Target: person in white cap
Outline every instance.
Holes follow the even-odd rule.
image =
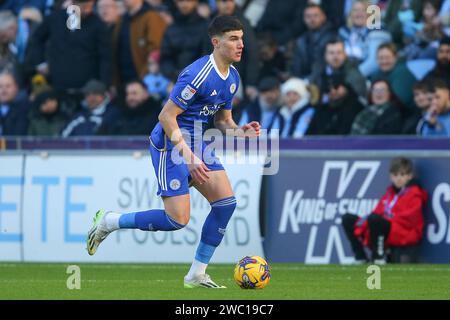
[[[282,97],[284,101],[284,104],[280,111],[279,123],[280,131],[280,138],[300,138],[304,136],[308,128],[314,113],[314,109],[310,103],[310,93],[308,90],[306,82],[298,78],[291,78],[282,85],[281,89]]]

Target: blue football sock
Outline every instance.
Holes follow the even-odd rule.
[[[185,225],[179,223],[166,214],[165,210],[156,209],[150,210],[134,213],[123,214],[119,219],[119,226],[122,230],[124,228],[139,229],[145,231],[170,231],[182,229]]]
[[[201,240],[196,252],[195,259],[203,263],[208,264],[216,248],[222,240],[226,230],[227,225],[236,207],[236,199],[234,196],[227,198],[211,203],[212,208],[207,218],[206,219],[202,229]]]

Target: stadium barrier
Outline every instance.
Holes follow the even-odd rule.
[[[191,220],[187,228],[174,232],[144,232],[137,230],[120,230],[111,235],[102,245],[95,256],[89,256],[85,249],[86,234],[95,211],[102,207],[121,212],[131,212],[163,207],[162,202],[156,195],[157,182],[149,156],[136,152],[62,152],[10,154],[5,153],[0,156],[0,261],[48,262],[163,262],[184,263],[192,261],[201,233],[202,224],[210,209],[209,203],[194,189],[191,193]],[[235,262],[250,252],[263,256],[259,225],[259,195],[262,166],[255,164],[227,165],[226,167],[239,204],[228,226],[224,240],[214,256],[214,262]]]
[[[285,262],[303,262],[308,264],[351,263],[353,260],[350,246],[341,227],[341,216],[346,213],[353,213],[362,216],[370,214],[389,184],[389,161],[396,156],[406,156],[413,159],[420,183],[429,192],[429,199],[425,212],[425,223],[424,236],[419,249],[419,260],[425,263],[450,263],[450,239],[450,148],[448,139],[399,139],[323,139],[314,141],[296,142],[292,141],[282,144],[279,174],[272,176],[268,176],[265,181],[267,196],[266,203],[264,250],[268,261]]]
[[[388,169],[390,158],[401,155],[411,157],[415,162],[420,180],[429,193],[429,200],[425,214],[426,224],[420,254],[420,261],[430,263],[449,263],[450,257],[450,139],[378,138],[320,138],[314,139],[280,141],[279,173],[261,178],[262,167],[256,163],[225,165],[237,197],[238,207],[228,229],[223,243],[214,258],[213,262],[234,262],[243,256],[253,254],[264,256],[271,262],[301,262],[319,264],[352,262],[351,252],[340,224],[340,214],[351,212],[363,215],[369,213],[389,184]],[[102,247],[94,257],[89,257],[84,248],[84,237],[93,214],[99,206],[121,211],[143,210],[152,207],[162,207],[162,202],[155,196],[157,185],[150,159],[145,151],[147,144],[146,139],[78,139],[72,140],[13,139],[5,141],[6,151],[0,151],[0,261],[117,262],[190,262],[200,235],[201,226],[210,206],[197,192],[193,191],[191,208],[192,220],[186,229],[171,233],[149,233],[127,230],[116,232]]]

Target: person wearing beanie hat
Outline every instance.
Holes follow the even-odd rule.
[[[61,111],[60,102],[56,93],[50,87],[36,95],[31,109],[29,115],[29,121],[28,134],[32,136],[39,136],[58,137],[67,121],[66,115]]]
[[[258,89],[259,92],[255,100],[245,107],[239,121],[239,125],[241,126],[252,121],[257,121],[261,124],[261,128],[267,130],[271,134],[271,129],[279,129],[279,122],[278,120],[281,100],[280,91],[280,84],[277,78],[271,77],[265,77],[259,82]]]
[[[428,73],[425,79],[430,80],[437,79],[441,79],[446,82],[448,87],[450,87],[450,37],[447,36],[441,39],[437,54],[437,63],[434,69]]]
[[[308,128],[314,113],[314,108],[311,106],[310,101],[311,96],[306,83],[304,80],[297,78],[289,78],[281,87],[281,93],[284,104],[280,111],[279,119],[280,135],[281,138],[300,138],[304,136]]]

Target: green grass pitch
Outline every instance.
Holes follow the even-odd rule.
[[[81,290],[69,290],[66,285],[67,279],[70,275],[66,273],[68,264],[0,263],[0,299],[165,299],[218,299],[235,300],[258,299],[371,299],[450,299],[450,265],[389,265],[381,267],[381,290],[368,290],[367,285],[367,266],[343,266],[337,265],[315,266],[296,264],[272,264],[272,278],[268,287],[263,290],[241,290],[233,281],[233,265],[214,264],[208,267],[208,272],[218,283],[226,285],[227,289],[212,290],[204,289],[183,289],[182,280],[189,267],[187,264],[77,264],[81,271]]]

